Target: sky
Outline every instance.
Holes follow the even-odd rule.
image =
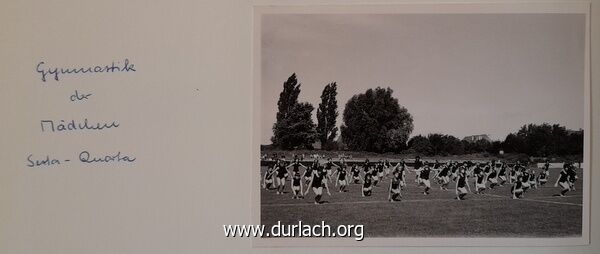
[[[354,95],[379,86],[392,88],[394,97],[413,117],[414,129],[411,136],[433,133],[449,134],[461,138],[470,135],[487,134],[494,140],[503,140],[510,132],[515,132],[524,124],[558,123],[570,129],[583,128],[584,110],[584,56],[585,16],[581,14],[267,14],[262,16],[261,35],[261,144],[270,144],[279,95],[287,78],[295,72],[301,85],[300,102],[310,102],[317,109],[324,86],[331,82],[338,82],[338,126],[342,124],[342,117],[345,104]]]

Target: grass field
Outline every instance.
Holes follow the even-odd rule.
[[[319,205],[314,204],[314,194],[311,189],[305,199],[292,199],[290,181],[286,185],[286,194],[277,195],[275,190],[266,190],[261,188],[261,223],[270,226],[280,221],[284,224],[297,224],[299,220],[304,224],[321,224],[321,220],[333,227],[338,225],[363,224],[365,237],[571,237],[582,236],[582,171],[578,170],[579,179],[576,183],[576,191],[569,192],[567,197],[554,197],[561,189],[553,186],[560,169],[551,169],[550,181],[543,187],[528,190],[522,199],[512,200],[509,185],[486,190],[484,195],[469,193],[463,201],[456,200],[454,191],[455,183],[451,182],[448,191],[442,190],[432,181],[431,195],[423,195],[423,188],[414,183],[415,175],[410,169],[407,173],[407,185],[402,193],[402,202],[387,202],[389,177],[374,188],[372,197],[361,197],[359,184],[351,184],[347,192],[339,193],[333,183],[329,183],[332,195],[328,196],[324,191],[323,199],[324,203]],[[469,179],[471,187],[474,191],[473,179]],[[261,167],[261,176],[267,168]]]

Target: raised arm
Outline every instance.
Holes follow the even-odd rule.
[[[469,192],[472,192],[470,187],[469,180],[467,176],[465,176],[465,183],[467,187]]]
[[[312,176],[311,174],[311,179],[308,185],[307,186],[305,193],[304,191],[304,195],[305,197],[308,193],[310,188],[310,185],[311,187],[313,182],[314,176],[314,172]]]
[[[267,171],[269,170],[265,171],[263,178],[263,185],[262,183],[263,189],[266,188],[266,181],[268,173],[270,173]]]
[[[437,179],[439,175],[442,170],[440,169],[441,170],[437,170],[436,169],[435,174],[433,178],[436,179]]]
[[[457,193],[458,189],[458,180],[460,179],[456,179],[455,190]]]
[[[392,186],[393,177],[392,179],[391,177],[389,186],[388,191],[388,200],[392,199],[391,198],[391,194]]]
[[[339,175],[339,171],[337,170],[330,176],[334,179],[336,179],[336,175]],[[337,187],[337,181],[333,180],[331,181],[335,182],[335,186]]]

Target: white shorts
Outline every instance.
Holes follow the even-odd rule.
[[[400,193],[400,189],[391,189],[391,193],[395,194],[399,194]]]
[[[487,186],[483,183],[479,184],[481,183],[477,183],[476,186],[477,189],[485,189],[486,187]]]
[[[489,183],[492,183],[497,184],[498,182],[496,178],[492,178],[488,180],[491,182]]]
[[[347,184],[346,180],[338,180],[339,184],[342,185],[346,185]]]
[[[559,185],[564,189],[570,189],[570,184],[567,182],[559,182]]]
[[[461,188],[457,188],[456,192],[458,193],[456,194],[467,194],[467,189],[464,187],[459,187]]]
[[[529,182],[523,182],[522,185],[523,188],[529,188],[530,186]]]
[[[529,181],[530,186],[533,186],[537,184],[535,180],[531,181]]]
[[[265,183],[272,184],[273,183],[273,179],[271,178],[272,179],[267,179],[266,178]]]
[[[300,189],[300,186],[292,186],[292,190],[297,191],[301,190]]]
[[[322,187],[318,187],[317,189],[317,187],[313,187],[313,190],[316,195],[321,195],[322,193],[323,188]]]
[[[430,180],[428,179],[420,179],[421,182],[427,187],[431,187]]]
[[[380,178],[376,175],[373,175],[372,178],[373,181],[378,181],[379,179]]]
[[[277,185],[285,185],[286,181],[286,178],[279,178],[278,176],[276,183],[277,181]]]
[[[523,189],[521,188],[517,189],[516,190],[515,188],[514,193],[519,193],[517,194],[523,193]]]

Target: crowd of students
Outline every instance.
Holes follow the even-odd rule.
[[[462,161],[423,161],[417,155],[410,170],[404,160],[393,163],[387,160],[380,160],[376,162],[371,162],[367,159],[363,162],[350,165],[343,159],[336,163],[329,159],[322,163],[316,159],[304,166],[297,157],[291,163],[282,158],[278,159],[271,165],[267,169],[262,177],[264,189],[276,189],[276,194],[283,194],[289,177],[290,179],[293,199],[303,199],[313,189],[315,204],[320,204],[324,191],[331,196],[330,187],[332,183],[339,193],[347,192],[349,184],[361,184],[361,197],[371,197],[374,187],[385,185],[388,190],[388,201],[393,202],[402,200],[402,192],[407,184],[406,174],[408,170],[415,172],[415,185],[423,187],[423,195],[429,195],[431,191],[431,180],[439,185],[440,190],[447,191],[451,183],[454,183],[455,200],[463,200],[468,193],[482,194],[487,190],[508,184],[511,185],[511,194],[513,199],[523,198],[526,192],[546,184],[550,178],[550,165],[547,160],[542,169],[536,174],[536,168],[530,167],[518,161],[510,166],[507,162],[493,160],[484,162]],[[561,171],[556,179],[554,186],[560,188],[560,193],[555,196],[565,196],[568,191],[575,190],[575,183],[578,177],[576,168],[571,162],[565,162]],[[474,185],[472,190],[469,182],[469,178],[474,178]]]

